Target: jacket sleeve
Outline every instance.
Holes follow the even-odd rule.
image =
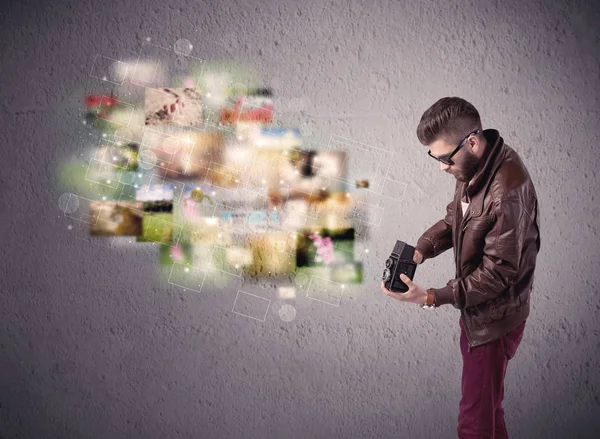
[[[520,232],[523,226],[524,212],[523,206],[517,198],[504,198],[495,206],[495,223],[486,235],[481,264],[471,273],[464,277],[450,280],[444,288],[434,289],[436,305],[451,304],[456,308],[462,309],[474,306],[497,297],[511,286],[516,280],[518,273],[523,242]]]
[[[452,230],[454,206],[454,198],[447,206],[446,210],[447,212],[445,218],[440,220],[423,233],[423,235],[419,238],[415,247],[423,256],[423,262],[427,259],[435,257],[442,253],[453,246]]]

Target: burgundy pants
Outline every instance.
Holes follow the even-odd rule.
[[[459,439],[503,439],[508,438],[504,420],[504,411],[502,405],[504,394],[504,379],[508,362],[515,354],[522,337],[525,325],[525,321],[507,334],[498,339],[473,348],[468,353],[468,342],[461,318],[459,325],[461,329],[460,346],[463,359],[462,382],[462,396],[459,407],[458,424],[457,430]]]

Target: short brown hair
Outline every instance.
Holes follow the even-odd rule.
[[[440,138],[450,144],[458,143],[461,139],[471,131],[478,129],[482,129],[481,124],[480,116],[476,108],[470,102],[458,97],[445,97],[440,99],[424,112],[417,128],[417,136],[420,142],[424,145],[429,145]]]

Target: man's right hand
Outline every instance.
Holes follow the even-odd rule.
[[[413,256],[413,261],[418,264],[421,264],[423,261],[423,256],[419,251],[415,249]]]

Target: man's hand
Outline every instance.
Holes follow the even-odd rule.
[[[415,249],[414,252],[413,257],[413,261],[417,264],[421,264],[423,261],[423,256],[419,251]]]
[[[400,279],[407,285],[409,289],[404,293],[398,293],[392,292],[385,288],[385,284],[382,280],[381,287],[385,294],[399,301],[404,302],[417,304],[421,305],[426,303],[427,295],[426,289],[416,284],[409,278],[405,274],[400,274]]]

